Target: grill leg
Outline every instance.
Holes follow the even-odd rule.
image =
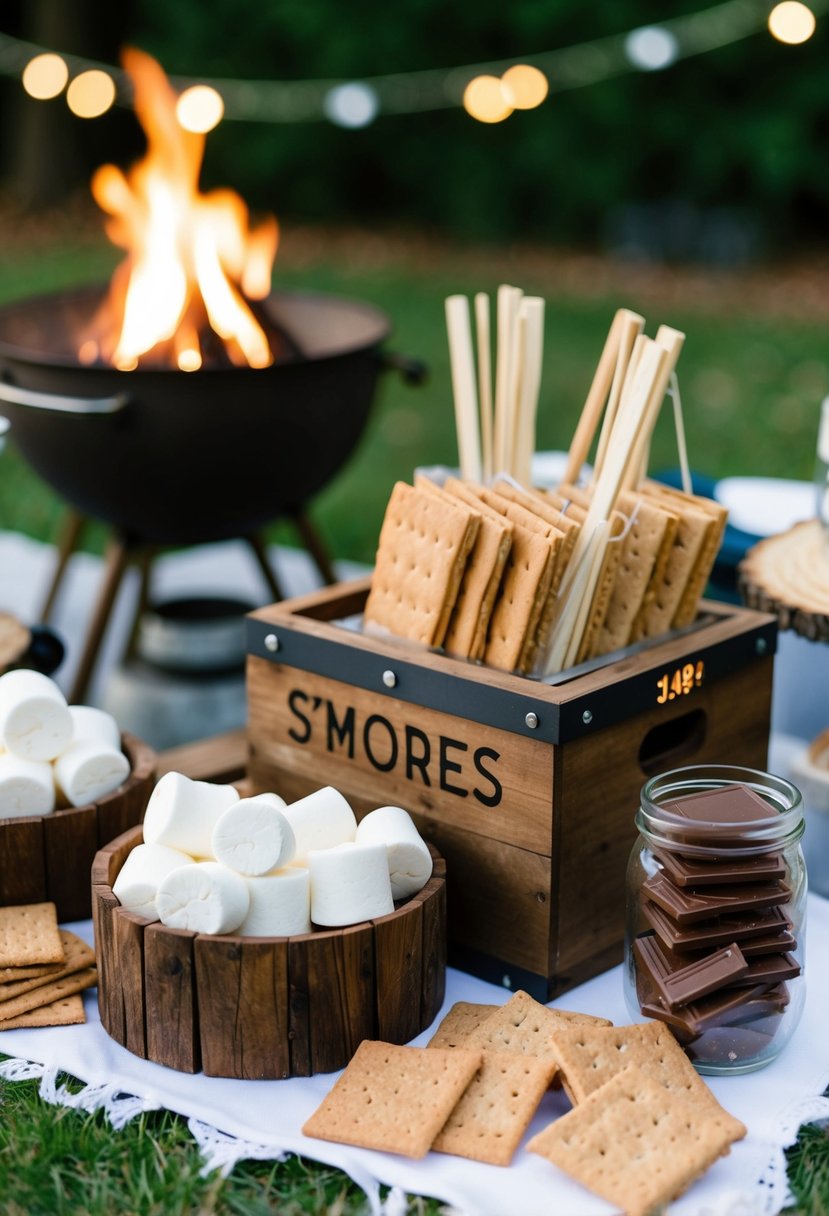
[[[252,533],[244,537],[254,556],[269,589],[276,602],[284,598],[278,579],[270,563],[263,538],[260,533]]]
[[[69,509],[64,516],[58,543],[57,559],[51,583],[41,610],[39,619],[44,623],[48,622],[70,558],[78,547],[87,522],[86,518],[73,509]]]
[[[332,586],[337,580],[328,552],[315,526],[308,515],[303,511],[298,511],[292,518],[305,547],[310,555],[324,583]]]
[[[70,704],[83,703],[113,605],[130,557],[130,548],[125,538],[115,535],[107,547],[103,580],[78,667],[69,696]]]

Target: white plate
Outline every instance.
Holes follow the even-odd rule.
[[[816,489],[812,482],[775,478],[753,477],[729,477],[718,482],[715,489],[715,498],[729,510],[729,524],[741,530],[763,538],[786,531],[797,522],[814,517],[816,513]]]

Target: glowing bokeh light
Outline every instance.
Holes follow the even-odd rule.
[[[35,57],[28,62],[22,74],[22,83],[27,94],[36,99],[45,100],[58,96],[65,88],[69,75],[66,63],[58,54],[44,53]]]
[[[379,98],[374,88],[363,82],[355,81],[336,86],[328,91],[323,102],[323,109],[329,120],[336,125],[350,129],[357,129],[367,126],[376,118],[379,111]]]
[[[463,105],[469,115],[482,123],[497,123],[503,121],[513,112],[514,106],[507,98],[507,94],[501,79],[495,76],[484,75],[473,78],[467,85],[463,95]]]
[[[80,74],[72,80],[67,89],[67,103],[72,113],[78,117],[87,119],[98,117],[110,109],[116,98],[116,89],[112,77],[107,73],[98,69],[91,69]]]
[[[671,31],[660,26],[646,26],[633,31],[625,38],[625,52],[632,65],[644,71],[656,71],[664,69],[676,61],[679,54],[679,45],[675,36]]]
[[[515,109],[527,110],[539,106],[547,97],[549,90],[548,79],[541,70],[531,65],[519,64],[511,67],[504,72],[501,83],[506,97]]]
[[[179,96],[176,106],[176,116],[180,125],[189,132],[203,134],[215,128],[224,116],[224,101],[216,89],[206,85],[196,85],[187,89]]]
[[[772,9],[768,19],[769,32],[779,41],[789,45],[798,45],[808,40],[815,31],[816,21],[814,14],[808,6],[796,0],[784,0]]]

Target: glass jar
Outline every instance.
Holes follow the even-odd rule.
[[[800,1020],[805,995],[804,948],[807,879],[799,842],[805,829],[802,802],[798,789],[781,778],[747,768],[713,765],[684,767],[652,778],[644,785],[636,820],[639,836],[628,865],[626,939],[624,977],[626,1002],[632,1017],[651,1017],[667,1022],[700,1073],[723,1074],[755,1071],[777,1057]]]

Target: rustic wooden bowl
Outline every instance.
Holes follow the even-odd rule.
[[[155,781],[156,754],[150,747],[126,732],[122,737],[122,749],[131,762],[130,774],[119,787],[96,802],[81,807],[55,811],[49,815],[0,819],[0,906],[52,901],[56,904],[58,920],[63,922],[90,918],[91,912],[90,870],[98,849],[128,828],[140,824]]]
[[[345,1066],[362,1040],[375,1039],[396,1043],[408,1042],[431,1023],[442,1005],[445,988],[446,944],[445,864],[433,849],[434,873],[422,891],[384,917],[358,925],[289,937],[251,938],[206,935],[168,928],[122,909],[111,888],[129,852],[143,840],[138,826],[97,852],[92,871],[99,1010],[102,1023],[109,1035],[136,1055],[182,1071],[246,1079],[275,1079],[333,1071]]]

